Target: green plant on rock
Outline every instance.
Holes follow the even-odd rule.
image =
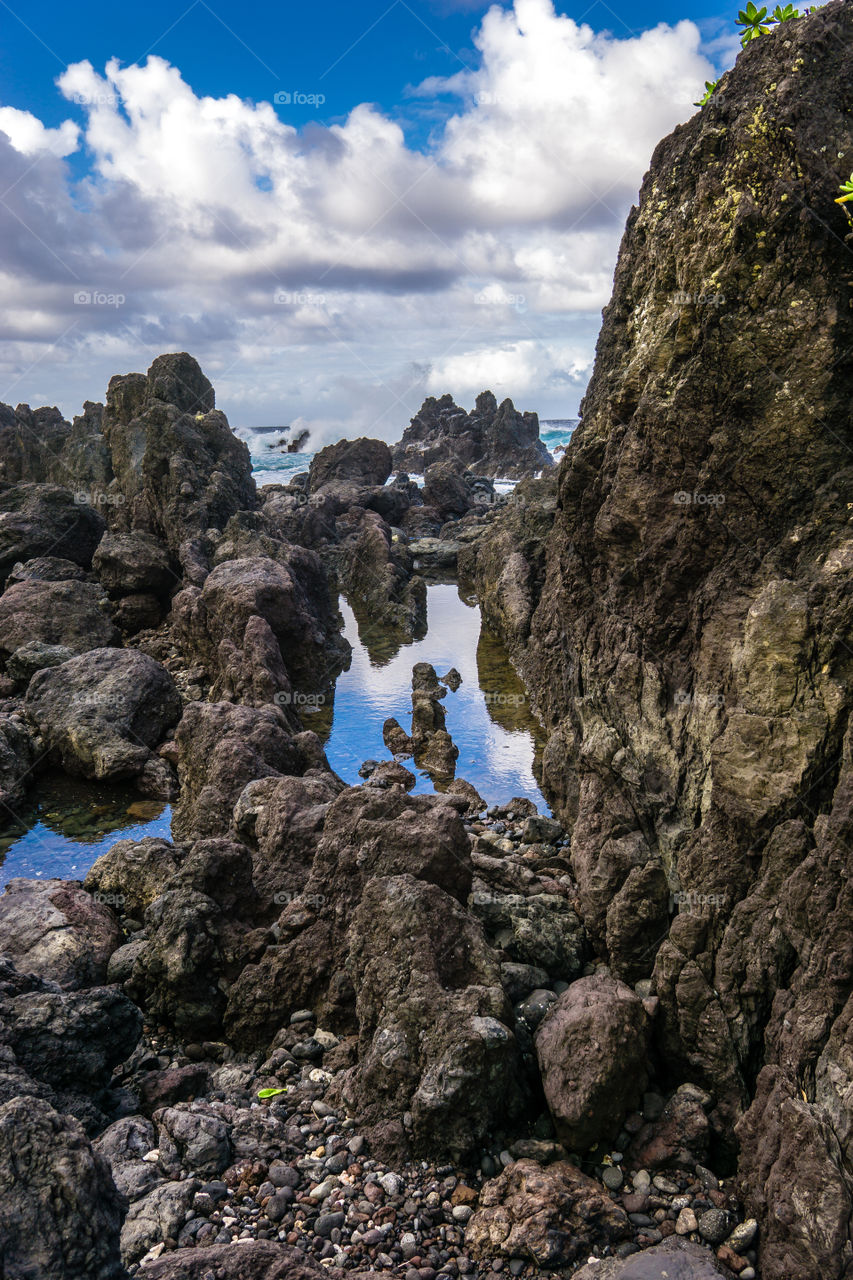
[[[799,17],[799,11],[790,3],[783,6],[777,5],[771,15],[771,19],[776,23],[782,23]]]
[[[279,1088],[265,1088],[258,1091],[257,1097],[262,1100],[288,1093],[288,1087],[281,1087]]]
[[[736,25],[743,28],[741,39],[741,43],[744,48],[752,40],[769,31],[772,24],[772,19],[768,20],[766,5],[759,10],[752,0],[750,0],[744,10],[739,11]]]
[[[853,175],[852,173],[850,179],[841,184],[839,188],[841,195],[837,197],[835,202],[843,206],[853,202]],[[844,210],[849,220],[853,220],[849,210],[845,206]]]
[[[714,96],[716,88],[719,83],[719,79],[713,82],[705,81],[705,92],[702,98],[693,104],[700,107],[708,104]]]

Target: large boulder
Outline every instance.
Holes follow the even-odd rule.
[[[19,968],[56,982],[69,990],[95,986],[106,980],[109,957],[122,941],[122,934],[116,915],[109,905],[100,903],[73,881],[12,879],[0,899],[0,952],[12,958]]]
[[[465,1228],[465,1249],[475,1258],[485,1261],[497,1256],[510,1259],[532,1259],[537,1267],[551,1271],[569,1266],[594,1244],[617,1243],[631,1234],[626,1212],[613,1202],[601,1186],[570,1162],[558,1162],[544,1167],[528,1158],[513,1163],[496,1178],[488,1182],[481,1193],[479,1207]]]
[[[322,449],[312,459],[309,470],[309,491],[314,494],[329,486],[340,486],[367,487],[384,485],[391,474],[392,468],[391,450],[384,441],[365,438],[353,440],[341,440]]]
[[[181,581],[173,570],[169,554],[164,543],[148,534],[135,531],[130,533],[107,532],[98,545],[92,561],[93,569],[102,585],[111,595],[120,596],[150,592],[157,596],[168,595]]]
[[[23,483],[4,490],[0,495],[0,579],[6,578],[17,562],[41,556],[63,557],[87,569],[91,567],[92,558],[106,526],[102,517],[77,495],[55,485]]]
[[[100,588],[88,582],[74,581],[49,582],[31,579],[8,587],[0,599],[0,657],[8,658],[22,647],[38,642],[45,645],[62,646],[74,655],[116,644],[120,638],[111,618],[109,601]]]
[[[152,750],[180,717],[181,701],[172,677],[160,663],[140,651],[97,648],[57,667],[40,671],[32,680],[25,699],[26,716],[36,725],[52,757],[70,774],[97,779],[130,777],[140,774],[152,757]]]
[[[350,943],[350,923],[371,878],[407,874],[423,882],[437,885],[462,904],[470,890],[472,872],[467,837],[457,811],[442,799],[426,796],[408,796],[398,789],[348,788],[329,807],[310,874],[301,893],[285,906],[279,921],[280,942],[267,948],[259,962],[246,968],[229,992],[225,1027],[234,1042],[247,1046],[267,1046],[291,1010],[312,1006],[328,1027],[356,1029],[355,994],[346,964]]]
[[[84,887],[96,902],[101,901],[118,906],[123,914],[138,918],[160,894],[182,863],[184,853],[167,840],[154,837],[146,837],[139,841],[120,840],[97,859],[87,874]]]
[[[173,816],[173,833],[178,841],[188,841],[202,836],[222,834],[230,828],[236,802],[247,784],[258,779],[301,773],[323,761],[322,749],[314,734],[293,734],[294,722],[286,720],[280,706],[248,707],[222,703],[189,703],[176,732],[180,797]]]
[[[379,876],[369,881],[351,923],[347,967],[355,990],[359,1040],[359,1062],[348,1088],[361,1124],[378,1124],[381,1130],[405,1112],[411,1116],[409,1138],[417,1151],[445,1152],[458,1162],[481,1147],[495,1129],[510,1123],[522,1112],[526,1098],[521,1076],[519,1050],[511,1030],[512,1012],[502,986],[498,956],[486,943],[480,928],[453,897],[435,884],[426,884],[410,875]]]
[[[291,695],[295,684],[311,690],[326,686],[343,664],[350,647],[340,637],[326,578],[314,553],[293,547],[287,564],[265,557],[227,560],[212,570],[202,589],[190,587],[175,599],[173,607],[175,631],[185,650],[208,667],[213,683],[212,695],[260,705]]]
[[[546,1099],[560,1140],[570,1150],[581,1152],[601,1141],[613,1141],[627,1112],[635,1108],[648,1081],[648,1062],[652,1023],[641,999],[624,983],[609,977],[597,975],[574,981],[550,1009],[537,1032],[535,1043]]]
[[[78,1122],[71,1117],[58,1114],[46,1101],[33,1098],[17,1098],[0,1106],[0,1198],[3,1204],[3,1220],[0,1226],[0,1259],[4,1275],[11,1277],[48,1277],[52,1280],[124,1280],[126,1274],[119,1256],[119,1237],[124,1204],[112,1180],[106,1159],[96,1154]]]

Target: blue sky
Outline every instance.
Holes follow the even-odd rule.
[[[0,0],[0,203],[2,332],[0,399],[57,402],[70,414],[87,398],[101,398],[108,373],[146,367],[159,349],[189,348],[202,361],[234,423],[305,422],[324,435],[368,429],[392,438],[427,392],[449,390],[466,403],[487,377],[498,391],[550,417],[573,414],[588,376],[600,309],[606,301],[622,224],[658,137],[691,113],[705,73],[734,58],[733,10],[702,2],[688,12],[672,2],[567,4],[535,0],[492,6],[468,0],[239,5],[221,0],[125,6],[94,0],[81,9],[50,2],[32,7]],[[78,303],[85,293],[121,302]]]

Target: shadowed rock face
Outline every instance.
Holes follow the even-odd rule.
[[[769,1280],[849,1275],[851,1183],[839,1151],[848,1138],[841,1100],[850,1096],[850,1063],[835,1032],[853,982],[851,651],[850,403],[853,392],[853,315],[850,308],[851,240],[844,215],[833,202],[853,149],[853,9],[834,2],[751,43],[719,85],[715,101],[659,145],[626,231],[581,421],[559,472],[558,509],[548,542],[544,582],[518,625],[503,627],[552,731],[545,776],[564,818],[573,823],[572,860],[585,922],[618,978],[653,974],[660,1005],[656,1040],[673,1078],[701,1083],[717,1097],[713,1124],[739,1165],[748,1201],[762,1223],[761,1274]],[[527,562],[518,569],[526,591],[537,575]]]
[[[477,397],[475,408],[470,414],[456,405],[449,393],[439,398],[429,396],[393,450],[394,467],[401,470],[422,473],[433,464],[451,462],[461,469],[469,467],[479,474],[491,477],[523,478],[553,464],[553,460],[539,437],[538,414],[517,412],[511,400],[506,399],[499,406],[492,391],[485,391]]]

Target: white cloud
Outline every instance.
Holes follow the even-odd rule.
[[[61,157],[67,156],[77,149],[79,136],[79,127],[70,120],[64,121],[58,129],[47,129],[40,120],[29,112],[10,107],[0,107],[0,132],[4,133],[17,151],[26,156],[45,154]]]
[[[389,439],[397,436],[427,388],[469,399],[486,385],[548,415],[571,413],[588,372],[601,306],[607,301],[621,228],[657,139],[694,110],[690,104],[713,73],[692,22],[660,27],[628,40],[601,35],[554,12],[551,0],[516,0],[514,10],[490,9],[476,34],[480,69],[419,86],[420,96],[457,94],[460,106],[426,152],[410,148],[399,125],[368,104],[357,105],[342,123],[301,133],[280,119],[272,103],[197,96],[176,69],[157,57],[140,66],[74,64],[57,81],[64,96],[85,113],[86,179],[76,184],[62,160],[79,146],[77,126],[69,120],[53,131],[28,113],[0,107],[0,179],[15,184],[6,209],[0,206],[0,277],[7,344],[0,365],[0,400],[11,382],[29,393],[27,366],[35,349],[40,359],[37,384],[69,410],[84,397],[101,396],[109,373],[145,366],[160,350],[188,348],[201,360],[236,422],[310,420],[327,433],[372,429]],[[74,296],[98,293],[125,299],[120,305],[80,305]]]

